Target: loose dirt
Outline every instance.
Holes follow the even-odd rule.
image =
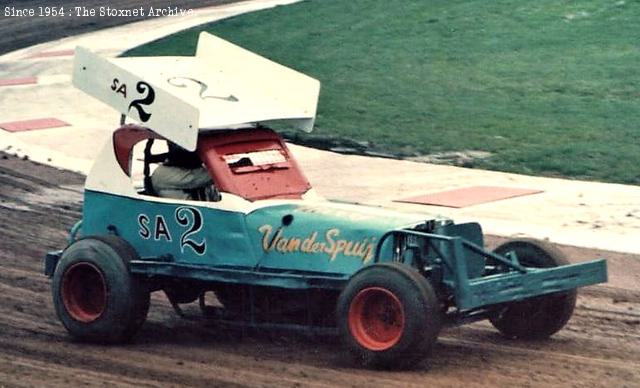
[[[572,247],[560,247],[574,262],[601,256],[608,259],[613,281],[605,285],[582,289],[574,316],[565,329],[546,341],[526,342],[507,340],[485,322],[444,330],[432,356],[408,371],[371,371],[351,367],[337,339],[330,337],[317,338],[296,333],[273,333],[223,328],[209,323],[178,318],[162,294],[153,294],[150,315],[133,343],[120,346],[100,346],[76,343],[67,334],[55,315],[50,294],[50,280],[42,274],[42,257],[46,251],[64,247],[68,228],[80,217],[83,177],[0,154],[0,218],[3,230],[0,242],[0,386],[187,386],[398,386],[455,386],[478,387],[517,386],[576,386],[640,387],[640,292],[636,278],[619,273],[640,273],[640,256],[588,250]],[[502,239],[490,236],[489,245],[498,244]]]

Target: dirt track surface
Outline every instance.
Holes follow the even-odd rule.
[[[407,371],[369,371],[351,367],[340,346],[333,337],[319,339],[292,333],[247,332],[218,327],[206,322],[178,318],[161,294],[153,294],[150,314],[134,343],[122,346],[100,346],[76,343],[72,341],[56,317],[51,300],[49,279],[42,275],[42,257],[46,251],[65,247],[66,230],[80,217],[83,177],[11,157],[0,158],[0,216],[4,228],[0,246],[0,386],[76,386],[80,385],[159,386],[399,386],[581,386],[640,387],[640,293],[635,285],[621,288],[613,284],[582,289],[574,316],[566,328],[547,341],[521,342],[504,339],[487,323],[483,322],[442,331],[432,357]],[[572,260],[603,256],[607,258],[611,267],[621,263],[640,263],[640,258],[628,255],[562,247]],[[492,245],[500,239],[491,238]]]
[[[3,0],[0,4],[0,54],[37,44],[104,28],[111,27],[149,18],[148,16],[100,16],[100,7],[108,7],[118,10],[126,10],[143,7],[146,15],[150,7],[158,8],[175,7],[181,8],[186,10],[234,2],[239,0],[145,0],[73,0],[69,1],[41,0]],[[13,7],[20,10],[31,9],[35,11],[36,15],[40,13],[40,6],[45,11],[44,7],[60,7],[63,6],[65,15],[61,17],[47,16],[27,16],[23,17],[5,16],[5,7]],[[96,16],[77,16],[75,6],[96,10]],[[15,14],[9,9],[9,14]]]

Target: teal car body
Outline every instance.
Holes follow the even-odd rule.
[[[377,246],[382,236],[390,230],[416,226],[429,221],[422,217],[374,208],[326,201],[309,203],[302,201],[283,204],[268,204],[247,213],[223,210],[200,205],[196,202],[158,201],[148,198],[135,199],[91,191],[86,191],[82,230],[83,235],[97,235],[113,232],[127,241],[141,254],[143,260],[161,259],[179,265],[242,269],[248,271],[303,273],[347,279],[360,268],[374,262]],[[297,287],[283,277],[271,284],[280,287]],[[390,240],[382,249],[383,256],[389,256],[392,244]]]

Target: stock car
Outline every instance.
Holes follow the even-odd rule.
[[[178,313],[182,304],[199,301],[202,312],[210,318],[239,325],[315,329],[337,334],[355,361],[366,367],[410,366],[430,353],[442,327],[487,319],[504,335],[514,338],[546,338],[561,329],[570,318],[576,303],[576,288],[607,281],[606,262],[602,259],[570,265],[559,250],[543,242],[528,239],[510,240],[493,251],[485,250],[479,223],[464,223],[426,214],[409,214],[380,208],[327,200],[314,191],[281,136],[269,127],[281,123],[310,132],[314,125],[320,82],[207,33],[200,34],[195,57],[104,58],[81,47],[76,48],[73,82],[76,87],[119,111],[122,126],[115,130],[99,153],[86,180],[82,218],[70,232],[68,247],[45,255],[45,274],[52,278],[53,303],[60,320],[72,337],[89,342],[118,343],[129,341],[142,326],[148,311],[151,292],[164,291]],[[149,183],[151,171],[162,161],[168,142],[197,154],[211,177],[217,195],[215,200],[179,200],[157,196]],[[206,302],[214,293],[217,304]]]

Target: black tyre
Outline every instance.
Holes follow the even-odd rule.
[[[534,339],[541,339],[549,337],[564,327],[572,315],[576,302],[577,293],[575,289],[566,292],[554,293],[510,303],[490,317],[490,322],[502,333],[509,338]],[[538,240],[524,239],[510,241],[495,249],[496,253],[503,255],[511,251],[515,252],[520,263],[528,267],[544,268],[565,265],[569,263],[563,254],[556,247]]]
[[[415,270],[398,263],[383,263],[370,266],[356,274],[349,282],[338,298],[336,316],[343,341],[357,362],[362,366],[386,368],[407,367],[423,358],[430,353],[440,331],[442,318],[437,298],[429,282]]]
[[[70,334],[78,340],[102,343],[119,343],[129,341],[145,321],[149,307],[150,293],[143,283],[128,272],[128,262],[137,259],[138,255],[128,243],[118,237],[109,235],[83,238],[72,243],[63,253],[54,273],[52,288],[54,306],[59,318]]]

